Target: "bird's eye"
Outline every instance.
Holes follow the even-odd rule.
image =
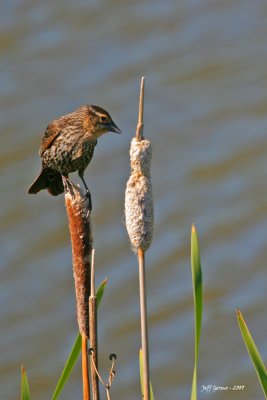
[[[107,117],[103,116],[101,117],[100,118],[100,122],[102,123],[106,123],[107,121]]]

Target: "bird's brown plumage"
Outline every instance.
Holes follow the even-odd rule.
[[[60,117],[51,122],[47,127],[42,138],[39,154],[42,159],[42,170],[40,174],[29,188],[28,193],[35,194],[46,188],[51,195],[57,195],[64,192],[61,174],[67,177],[69,173],[77,171],[84,183],[83,176],[86,168],[92,159],[97,140],[101,135],[109,131],[120,133],[119,129],[112,120],[108,112],[102,108],[97,106],[84,105],[71,113]]]

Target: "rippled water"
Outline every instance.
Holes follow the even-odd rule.
[[[116,380],[113,389],[114,399],[139,399],[138,349],[140,345],[139,332],[138,280],[135,256],[130,252],[123,219],[124,188],[129,174],[128,148],[135,130],[140,76],[146,75],[145,135],[153,141],[152,175],[155,205],[154,242],[147,255],[148,303],[150,322],[151,373],[156,398],[177,399],[189,398],[193,364],[193,321],[190,267],[190,231],[192,221],[197,225],[201,243],[204,286],[204,315],[199,368],[199,399],[215,398],[201,392],[202,385],[245,385],[244,392],[217,393],[215,399],[261,399],[262,393],[240,335],[235,317],[236,305],[243,311],[262,354],[266,360],[266,314],[267,202],[266,186],[267,178],[267,6],[265,1],[218,1],[201,0],[129,2],[118,1],[47,1],[5,0],[1,3],[0,26],[0,44],[1,204],[1,278],[0,398],[11,400],[19,398],[20,363],[27,367],[33,399],[46,399],[50,397],[77,331],[70,247],[63,197],[51,198],[45,193],[34,196],[26,195],[27,188],[39,170],[38,149],[42,132],[50,120],[84,103],[98,104],[108,109],[123,132],[122,136],[108,134],[100,140],[86,177],[93,195],[93,213],[98,283],[108,275],[108,285],[100,312],[100,364],[104,374],[108,368],[108,353],[116,352],[118,356]],[[81,398],[80,370],[78,365],[62,397],[66,399]]]

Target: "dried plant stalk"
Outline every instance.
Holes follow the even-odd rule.
[[[146,289],[145,264],[145,254],[141,247],[138,251],[139,276],[140,300],[140,305],[141,327],[141,337],[143,356],[143,380],[144,400],[150,400],[150,374],[149,351],[148,327],[147,314]]]
[[[143,124],[144,106],[144,97],[145,83],[145,79],[143,76],[141,79],[140,91],[139,104],[139,108],[138,121],[136,131],[136,137],[137,141],[140,141],[144,139],[143,134]]]
[[[84,335],[82,335],[82,369],[83,389],[83,400],[90,400],[90,385],[89,376],[88,357],[88,338]]]
[[[99,382],[97,373],[98,365],[98,353],[97,330],[97,308],[95,290],[95,278],[94,269],[95,263],[94,258],[95,252],[93,248],[92,257],[91,282],[91,293],[89,299],[89,317],[90,319],[89,324],[90,330],[89,328],[90,338],[90,347],[92,350],[90,355],[91,363],[91,370],[92,392],[92,396],[93,400],[100,400],[99,387]]]

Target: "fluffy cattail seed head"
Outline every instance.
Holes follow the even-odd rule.
[[[130,152],[131,166],[131,174],[126,186],[125,201],[125,212],[126,226],[132,246],[135,251],[140,248],[145,251],[149,248],[152,241],[153,231],[153,224],[154,216],[152,190],[150,172],[150,168],[152,153],[151,141],[145,139],[138,141],[133,137],[131,144]]]

